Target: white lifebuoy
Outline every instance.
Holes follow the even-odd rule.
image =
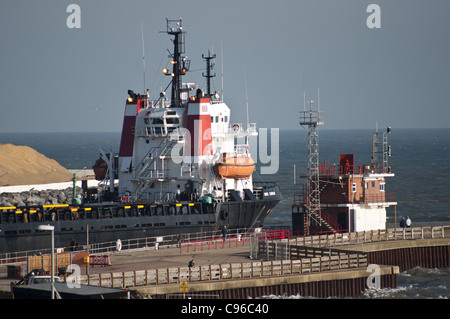
[[[121,251],[122,247],[122,243],[120,239],[118,239],[116,243],[116,249],[119,253]]]
[[[234,132],[235,132],[239,131],[239,127],[240,128],[238,124],[234,124],[232,127]]]

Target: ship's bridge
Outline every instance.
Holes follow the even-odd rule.
[[[138,114],[136,131],[139,137],[156,137],[167,136],[169,135],[178,128],[179,128],[182,122],[182,117],[185,111],[185,108],[153,108],[143,110]]]

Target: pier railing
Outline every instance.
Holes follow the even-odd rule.
[[[80,276],[80,284],[85,284],[121,288],[125,288],[152,285],[162,285],[179,283],[183,281],[191,282],[195,282],[238,279],[268,277],[318,272],[324,271],[365,267],[367,266],[367,258],[362,254],[349,253],[330,256],[325,256],[313,258],[306,258],[295,260],[261,261],[255,262],[197,266],[193,267],[178,267],[124,272],[106,273]]]
[[[391,228],[356,232],[334,233],[320,235],[296,237],[291,239],[291,244],[307,246],[324,247],[355,244],[373,242],[400,240],[421,239],[429,239],[446,238],[450,237],[450,226],[425,226],[423,227],[419,227]]]
[[[180,253],[186,252],[199,251],[237,247],[242,247],[249,244],[252,245],[253,242],[258,241],[277,240],[290,238],[290,230],[280,229],[278,230],[269,230],[256,233],[252,232],[248,232],[244,233],[236,232],[232,235],[225,238],[223,236],[192,240],[183,240],[179,242]]]

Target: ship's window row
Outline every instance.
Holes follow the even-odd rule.
[[[146,130],[147,136],[166,136],[174,131],[178,127],[147,127]]]
[[[82,219],[99,219],[122,218],[130,218],[144,216],[166,216],[175,215],[208,214],[213,214],[214,212],[212,205],[204,204],[186,204],[178,206],[148,206],[139,208],[135,207],[131,208],[114,207],[102,209],[93,209],[89,211],[73,211],[65,209],[43,211],[34,211],[33,213],[25,211],[19,213],[15,210],[5,211],[6,210],[0,211],[0,224],[19,223],[23,223],[53,221],[66,221]]]
[[[150,124],[153,125],[163,125],[167,124],[171,125],[175,125],[179,124],[179,117],[167,117],[165,118],[150,118],[152,119],[146,118],[144,119],[144,123],[148,125]]]
[[[222,122],[228,123],[228,116],[221,117],[217,116],[211,116],[211,123],[219,123],[219,121]]]

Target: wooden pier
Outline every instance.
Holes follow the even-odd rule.
[[[450,267],[450,226],[391,229],[352,233],[336,233],[327,235],[299,237],[293,238],[256,240],[244,235],[228,238],[226,244],[220,239],[182,243],[181,247],[163,248],[157,249],[150,247],[128,251],[123,251],[110,254],[112,266],[90,268],[90,275],[80,275],[80,283],[87,284],[130,289],[136,297],[157,299],[174,298],[254,298],[272,294],[285,296],[296,295],[318,297],[357,297],[368,287],[369,281],[374,275],[378,276],[379,288],[395,288],[397,284],[397,275],[401,272],[416,267],[439,268]],[[252,260],[249,251],[253,251],[256,243],[258,253]],[[188,260],[195,258],[195,266],[188,268]],[[377,266],[378,273],[373,272],[373,265]]]

